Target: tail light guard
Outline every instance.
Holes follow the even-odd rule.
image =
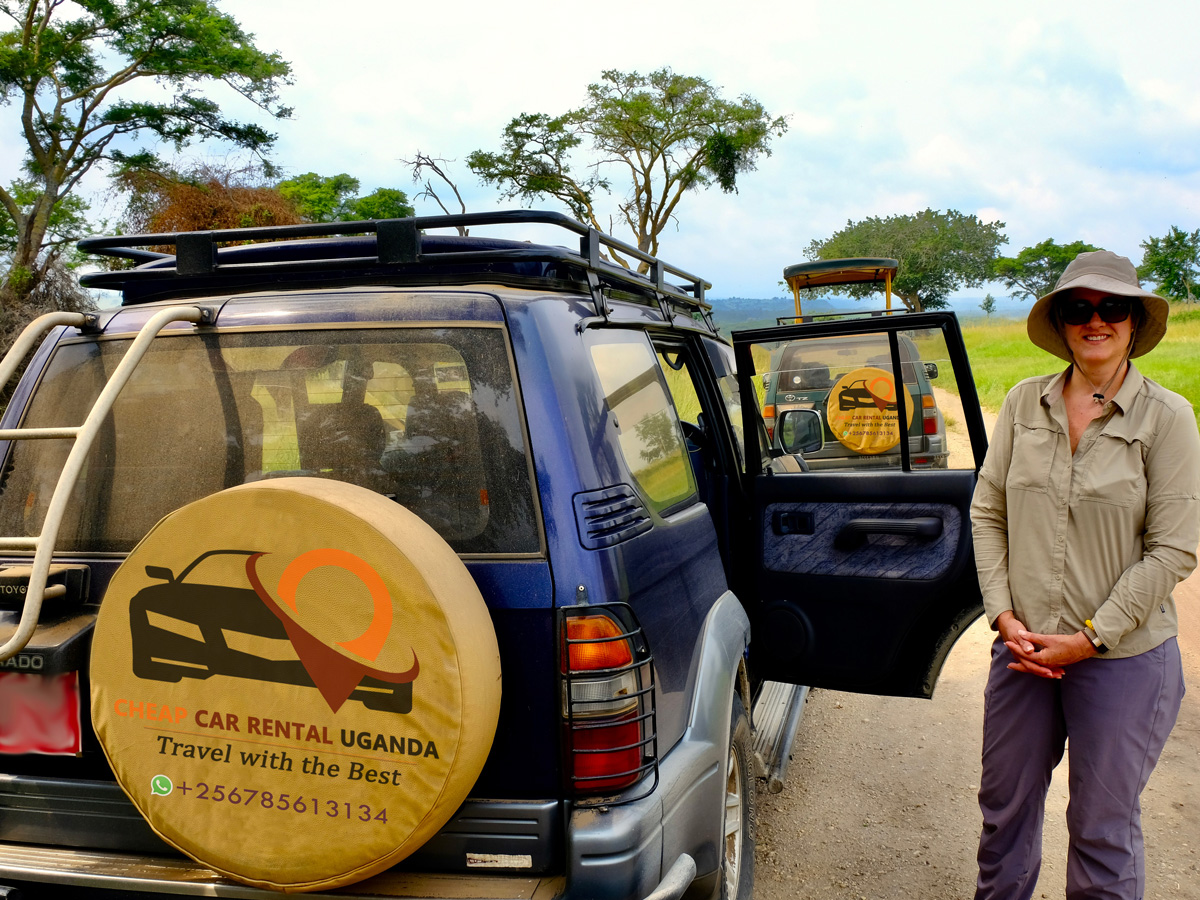
[[[631,607],[625,603],[568,605],[559,609],[558,624],[565,778],[577,808],[608,807],[633,803],[653,793],[660,781],[653,657],[643,631]]]

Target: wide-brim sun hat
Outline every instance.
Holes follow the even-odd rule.
[[[1135,268],[1129,259],[1105,250],[1081,253],[1068,265],[1052,291],[1036,301],[1028,316],[1027,331],[1030,339],[1035,345],[1068,362],[1074,361],[1062,335],[1054,325],[1053,306],[1055,298],[1072,289],[1086,288],[1112,295],[1139,299],[1145,312],[1137,328],[1129,358],[1139,357],[1153,349],[1165,334],[1170,303],[1159,295],[1141,288]]]

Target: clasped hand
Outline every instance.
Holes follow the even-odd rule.
[[[1066,666],[1096,655],[1096,648],[1082,631],[1069,635],[1045,635],[1028,631],[1011,611],[1005,611],[997,618],[997,627],[1001,637],[1015,659],[1007,665],[1009,669],[1048,678],[1062,679]]]

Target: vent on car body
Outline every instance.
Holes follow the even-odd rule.
[[[580,542],[587,549],[600,549],[614,545],[643,533],[652,527],[650,516],[644,505],[631,487],[623,484],[614,487],[581,493],[573,496]]]

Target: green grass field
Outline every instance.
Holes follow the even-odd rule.
[[[990,410],[997,411],[1009,389],[1023,378],[1058,371],[1066,364],[1034,346],[1028,339],[1024,321],[1001,320],[996,322],[964,325],[963,334],[981,404]],[[1155,349],[1134,362],[1143,374],[1187,398],[1195,409],[1200,408],[1200,309],[1175,306],[1170,317],[1167,334]],[[939,378],[938,386],[954,390],[950,378]]]

